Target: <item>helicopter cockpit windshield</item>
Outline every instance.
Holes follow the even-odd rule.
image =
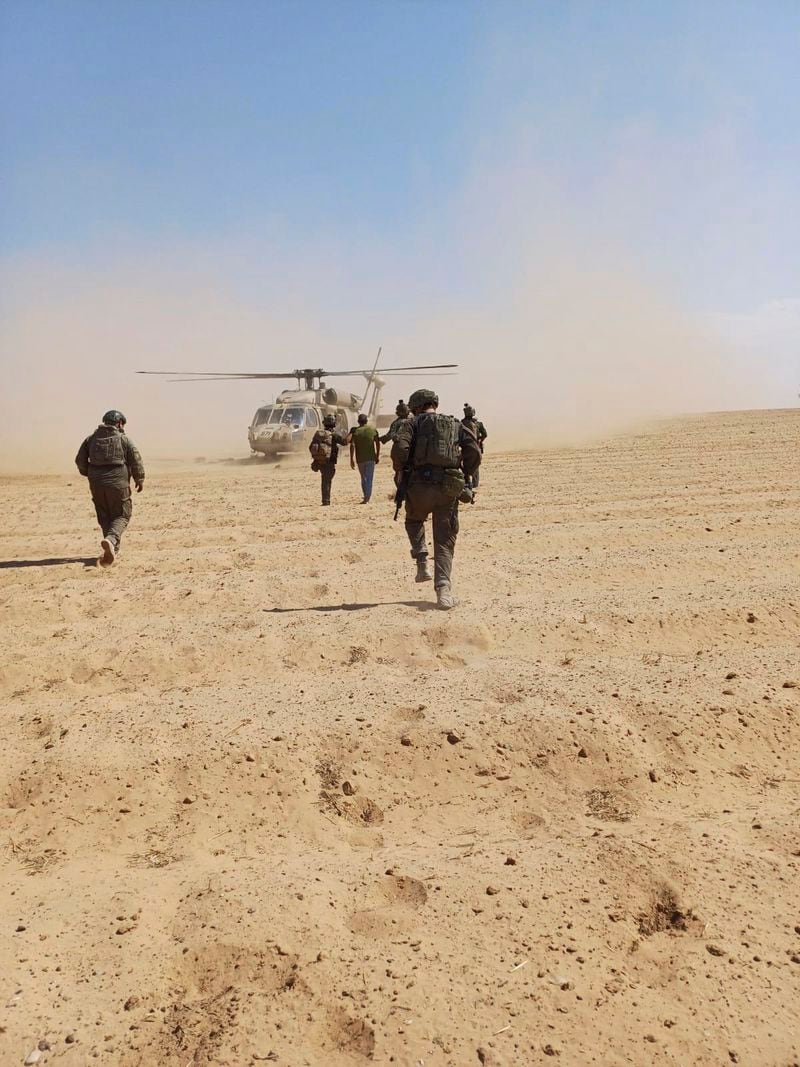
[[[319,425],[316,413],[312,407],[294,406],[289,407],[268,405],[258,409],[253,423],[253,427],[276,427],[280,425],[293,429],[304,429],[311,428],[316,429]]]

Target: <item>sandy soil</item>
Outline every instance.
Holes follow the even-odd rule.
[[[199,465],[170,472],[152,464],[119,564],[109,571],[92,566],[98,540],[85,483],[78,477],[2,479],[0,589],[3,760],[0,784],[0,1063],[19,1064],[43,1041],[40,1063],[146,1065],[348,1065],[723,1064],[787,1067],[800,1061],[800,483],[800,411],[695,417],[589,448],[489,456],[479,506],[463,509],[456,578],[464,605],[449,616],[430,609],[430,589],[415,586],[402,524],[391,522],[388,466],[380,467],[377,500],[360,508],[356,476],[340,468],[331,510],[319,509],[317,481],[305,465]]]

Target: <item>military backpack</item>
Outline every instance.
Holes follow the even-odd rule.
[[[93,466],[124,466],[126,462],[124,447],[121,434],[115,432],[106,436],[95,433],[90,439],[88,453],[89,464]]]
[[[333,444],[333,432],[324,429],[317,431],[309,447],[312,458],[312,469],[318,469],[330,461],[332,456]]]
[[[414,442],[411,463],[414,468],[424,467],[458,469],[461,462],[461,452],[459,444],[460,423],[454,418],[437,412],[427,412],[418,416],[414,421]]]

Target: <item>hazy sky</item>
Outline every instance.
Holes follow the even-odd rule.
[[[395,359],[434,357],[448,342],[448,316],[460,345],[475,313],[487,344],[507,342],[486,325],[514,320],[527,333],[521,305],[536,319],[542,277],[560,277],[559,305],[574,319],[604,264],[667,309],[738,348],[729,358],[755,373],[753,404],[792,404],[800,377],[800,2],[516,3],[431,0],[427,2],[134,0],[5,0],[0,11],[0,115],[2,122],[0,253],[3,287],[0,359],[19,370],[21,396],[30,402],[41,384],[29,366],[46,364],[54,339],[61,340],[74,377],[91,376],[93,361],[115,356],[92,348],[126,335],[119,360],[169,358],[181,365],[271,367],[301,361],[303,346],[327,345],[331,358],[388,344]],[[122,306],[113,322],[88,322],[117,300]],[[199,305],[195,332],[181,320]]]

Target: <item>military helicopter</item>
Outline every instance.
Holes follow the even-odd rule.
[[[378,427],[388,426],[392,417],[380,415],[381,394],[387,383],[383,376],[401,376],[405,374],[417,378],[420,371],[449,371],[458,364],[425,365],[377,369],[382,350],[380,348],[374,366],[370,369],[325,371],[321,368],[302,368],[284,372],[187,372],[141,371],[136,373],[154,375],[169,375],[172,382],[224,381],[233,380],[296,379],[298,388],[283,390],[273,403],[258,407],[248,427],[248,440],[253,457],[261,454],[265,457],[305,450],[326,414],[333,414],[336,420],[336,432],[346,435],[359,412],[366,411],[370,423]],[[367,381],[364,397],[327,386],[326,378],[363,376]]]

